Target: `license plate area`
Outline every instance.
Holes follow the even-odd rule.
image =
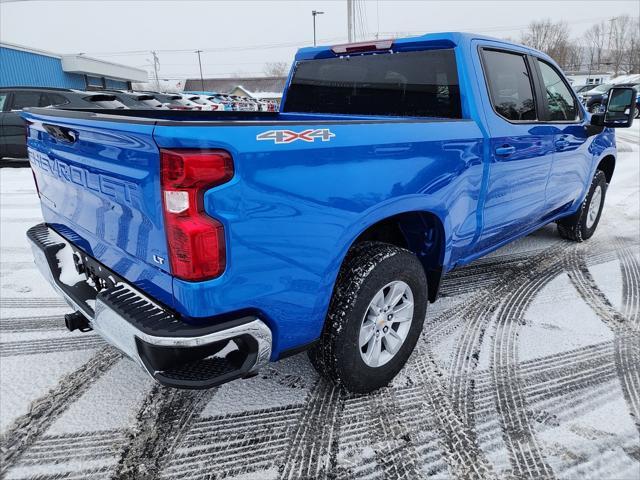
[[[108,288],[112,288],[122,281],[117,275],[103,266],[97,261],[83,252],[75,248],[72,248],[74,265],[77,273],[81,275],[85,275],[88,284],[98,292]]]

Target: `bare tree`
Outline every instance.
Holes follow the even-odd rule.
[[[569,70],[574,70],[576,71],[581,70],[583,64],[583,60],[585,56],[585,48],[577,43],[573,42],[568,44],[567,49],[566,61],[564,67]]]
[[[631,30],[634,22],[629,15],[621,15],[623,16],[614,17],[609,20],[610,24],[609,41],[609,54],[612,67],[614,71],[614,76],[623,72],[623,65],[625,58],[628,54],[631,34]]]
[[[622,61],[622,68],[628,73],[640,73],[640,20],[631,21],[631,25],[628,37],[628,45]]]
[[[586,51],[586,58],[588,62],[588,70],[593,71],[600,71],[602,64],[604,55],[604,51],[607,40],[606,34],[607,30],[606,25],[603,21],[599,23],[595,24],[586,31],[583,37]]]
[[[269,62],[264,65],[263,71],[265,76],[274,77],[282,77],[287,75],[289,68],[288,62]]]
[[[566,65],[569,48],[569,43],[568,28],[566,22],[553,22],[549,19],[534,22],[530,23],[527,31],[523,33],[521,39],[522,43],[542,51],[546,53],[562,66]]]

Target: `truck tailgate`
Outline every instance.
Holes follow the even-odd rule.
[[[153,122],[146,123],[110,122],[65,117],[26,113],[25,117],[30,124],[28,143],[29,158],[40,194],[44,220],[62,235],[105,265],[143,290],[169,306],[173,305],[172,282],[169,272],[166,236],[164,232],[162,207],[160,193],[160,165],[159,150],[153,140]]]

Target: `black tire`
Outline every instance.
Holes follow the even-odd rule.
[[[640,109],[638,107],[634,107],[634,113],[633,118],[640,118]]]
[[[558,231],[560,235],[564,238],[579,242],[589,239],[594,233],[598,225],[602,212],[605,200],[607,187],[607,182],[606,177],[603,171],[597,169],[587,194],[578,212],[570,216],[557,221]],[[601,188],[601,195],[600,204],[595,221],[588,227],[588,214],[595,192],[597,188]]]
[[[324,327],[319,342],[308,351],[311,362],[320,374],[352,392],[367,393],[387,385],[403,367],[412,352],[421,333],[426,314],[427,302],[427,282],[424,270],[418,258],[409,251],[389,244],[377,242],[364,242],[354,247],[347,255],[337,279]],[[407,336],[398,351],[387,363],[376,367],[369,367],[363,360],[359,346],[359,334],[363,319],[371,301],[378,291],[391,282],[401,280],[410,287],[414,302],[414,312]]]
[[[601,107],[601,103],[597,102],[591,105],[590,110],[591,113],[598,113],[598,112]]]

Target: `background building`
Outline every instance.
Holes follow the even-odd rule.
[[[594,71],[566,71],[565,73],[567,77],[571,84],[575,86],[586,85],[597,85],[603,83],[607,83],[613,76],[612,72]]]
[[[82,55],[60,55],[45,51],[29,48],[14,44],[0,43],[0,87],[22,86],[71,88],[85,90],[91,90],[105,88],[125,89],[130,88],[132,82],[147,81],[147,71],[127,66],[96,59]]]

